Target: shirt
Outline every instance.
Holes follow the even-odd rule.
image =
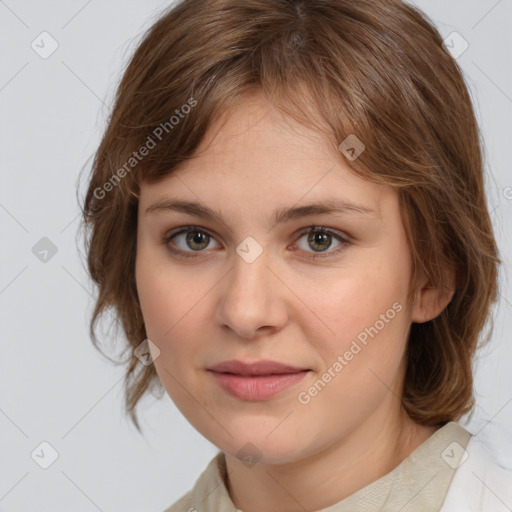
[[[390,472],[335,504],[315,512],[463,512],[510,512],[512,508],[512,496],[508,493],[512,486],[512,457],[508,459],[509,467],[502,459],[501,464],[492,458],[490,451],[484,448],[490,446],[480,438],[476,438],[461,425],[455,422],[448,422],[425,441]],[[226,484],[227,472],[224,453],[219,451],[211,460],[191,490],[164,512],[243,512],[235,507],[229,496]],[[489,428],[485,440],[489,440]],[[500,490],[496,498],[496,487]],[[509,447],[512,453],[512,442]]]

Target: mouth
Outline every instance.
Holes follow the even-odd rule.
[[[254,363],[244,363],[240,361],[227,361],[207,369],[221,388],[230,395],[242,400],[255,401],[268,399],[298,384],[312,370],[299,367],[287,365],[273,361],[261,361]]]
[[[230,361],[225,361],[208,368],[209,370],[220,373],[225,373],[243,376],[251,376],[280,375],[296,373],[311,370],[308,368],[288,365],[276,361],[266,360],[262,360],[250,363],[243,362],[238,360],[232,360]]]

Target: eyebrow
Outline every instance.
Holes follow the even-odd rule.
[[[364,205],[337,199],[327,199],[318,202],[295,207],[286,207],[277,209],[271,217],[269,221],[272,226],[292,220],[314,215],[334,213],[349,214],[357,213],[355,214],[380,216],[376,211]],[[159,212],[176,211],[204,218],[210,219],[225,225],[225,221],[220,213],[199,202],[184,200],[178,200],[168,199],[153,204],[146,209],[145,214]]]

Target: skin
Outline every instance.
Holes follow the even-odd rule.
[[[175,404],[194,427],[226,454],[228,491],[236,507],[248,511],[289,512],[317,510],[336,503],[391,471],[437,429],[414,423],[404,411],[401,403],[407,338],[411,323],[428,321],[438,315],[450,301],[453,292],[439,293],[424,280],[416,287],[413,305],[406,304],[411,275],[411,256],[400,214],[397,193],[393,189],[364,181],[352,173],[347,160],[318,133],[273,110],[259,95],[246,97],[221,127],[214,123],[195,157],[158,183],[142,183],[139,206],[136,281],[148,337],[161,351],[154,363],[159,377]],[[311,370],[299,384],[267,400],[245,401],[226,394],[206,369],[219,362],[233,359],[248,361],[269,359]],[[309,389],[350,347],[364,329],[372,326],[397,302],[403,307],[308,404],[299,403],[298,394]],[[353,212],[318,214],[272,226],[269,220],[275,209],[312,203],[329,198],[345,199],[375,210],[368,215]],[[145,211],[149,206],[169,198],[202,202],[223,215],[223,223],[177,211]],[[211,234],[202,241],[187,244],[186,234],[179,235],[167,244],[161,241],[167,232],[185,226],[197,226]],[[250,235],[264,251],[250,264],[237,254],[236,248]],[[324,227],[350,241],[343,246],[334,236],[316,242],[300,231],[313,225]],[[258,463],[249,467],[237,458],[237,452],[249,442],[257,448]],[[194,257],[181,259],[169,252],[168,247],[178,248]]]

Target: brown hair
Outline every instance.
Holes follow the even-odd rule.
[[[210,125],[252,91],[262,92],[270,103],[299,121],[322,130],[335,149],[352,133],[367,147],[350,165],[359,177],[398,189],[401,212],[413,258],[412,296],[421,269],[436,289],[446,286],[444,268],[452,267],[456,273],[456,291],[450,303],[435,319],[410,326],[403,404],[410,417],[422,425],[440,425],[459,418],[474,407],[472,361],[482,329],[490,318],[490,329],[482,344],[489,341],[493,327],[490,309],[497,296],[497,276],[499,261],[484,192],[482,143],[471,102],[461,69],[445,48],[435,25],[419,10],[398,0],[185,0],[165,12],[144,36],[121,79],[106,131],[94,159],[83,208],[83,225],[87,230],[86,248],[88,269],[99,290],[90,325],[91,338],[97,347],[96,324],[102,314],[112,308],[128,342],[125,381],[125,406],[138,430],[136,404],[147,391],[161,386],[153,365],[141,365],[133,350],[147,338],[135,283],[136,228],[139,186],[142,181],[153,182],[172,173],[180,163],[192,157]]]

